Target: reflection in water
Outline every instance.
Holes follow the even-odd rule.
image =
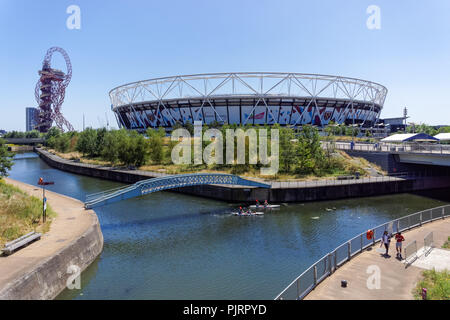
[[[82,290],[65,290],[58,298],[63,299],[273,299],[278,293],[307,267],[328,252],[355,235],[389,220],[424,209],[441,205],[444,201],[408,194],[325,202],[282,205],[280,210],[267,212],[263,217],[238,217],[229,215],[237,205],[169,192],[162,192],[114,203],[94,210],[98,213],[104,236],[104,249],[101,255],[82,275]],[[114,182],[72,174],[52,169],[39,158],[16,161],[10,177],[35,185],[40,176],[56,183],[48,189],[83,200],[86,194],[110,189],[122,185]]]

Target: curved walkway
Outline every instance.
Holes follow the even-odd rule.
[[[81,264],[82,271],[100,252],[103,244],[103,238],[98,227],[98,218],[93,210],[85,210],[82,202],[72,198],[46,190],[46,196],[49,204],[58,215],[52,223],[49,231],[42,236],[41,240],[37,241],[7,257],[0,256],[0,299],[50,299],[55,297],[64,287],[57,286],[48,274],[38,272],[38,277],[46,278],[48,275],[48,279],[41,279],[29,286],[24,284],[27,277],[32,277],[40,267],[47,263],[45,267],[49,268],[49,261],[55,266],[46,272],[57,270],[65,275],[67,267],[63,262],[66,255],[68,259]],[[42,200],[42,189],[36,186],[29,185],[21,182],[6,178],[6,182],[19,188],[29,194]],[[92,248],[81,246],[76,242],[85,237],[92,244]],[[45,286],[35,288],[37,283],[42,284],[41,280],[45,281]],[[56,264],[50,260],[55,257],[59,259]],[[65,282],[68,275],[59,277]],[[65,249],[70,249],[70,254],[64,253]],[[95,233],[94,238],[89,237],[91,233]],[[98,230],[91,231],[93,227]]]
[[[329,277],[323,281],[312,291],[303,299],[310,300],[404,300],[413,299],[412,291],[421,276],[421,273],[424,269],[412,265],[406,268],[404,263],[396,259],[395,243],[395,239],[392,239],[389,251],[390,258],[383,257],[384,247],[382,251],[379,242],[366,250],[343,265],[338,269]],[[405,239],[404,246],[414,240],[417,241],[418,250],[423,247],[424,241],[424,237],[433,230],[434,242],[434,248],[441,248],[444,243],[450,235],[450,218],[443,220],[437,220],[407,232],[403,233]],[[373,271],[368,273],[369,266],[378,266],[380,271],[380,289],[369,289],[367,285],[368,278],[373,275]],[[346,288],[341,288],[341,280],[347,280],[348,283]],[[450,263],[448,267],[450,270]]]

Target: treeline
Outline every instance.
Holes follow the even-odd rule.
[[[32,131],[25,132],[15,131],[7,132],[4,136],[3,134],[3,138],[39,138],[41,137],[41,133],[38,132],[40,131],[34,130]]]
[[[82,132],[75,132],[61,133],[57,128],[51,128],[45,138],[45,145],[62,153],[78,151],[85,157],[106,161],[114,165],[121,165],[139,167],[145,165],[173,165],[171,157],[172,151],[179,141],[171,141],[170,137],[166,137],[165,129],[161,128],[157,130],[149,129],[143,135],[134,131],[122,129],[118,130],[95,129],[89,128]],[[349,164],[332,152],[335,150],[325,150],[321,147],[319,133],[315,127],[306,125],[299,129],[286,128],[278,125],[268,126],[248,126],[224,125],[216,129],[220,131],[224,140],[223,145],[223,153],[224,159],[223,164],[194,164],[194,152],[191,152],[191,164],[178,165],[179,172],[189,172],[207,169],[222,171],[227,171],[237,174],[249,172],[255,172],[265,165],[259,163],[249,164],[249,136],[245,141],[245,164],[225,164],[226,146],[225,138],[227,129],[255,129],[257,138],[259,137],[258,130],[267,129],[269,142],[267,147],[269,156],[271,155],[270,140],[270,129],[279,129],[279,174],[310,175],[308,174],[322,175],[345,172],[349,170],[358,171],[358,168],[349,168]],[[215,140],[202,141],[203,150]],[[194,126],[186,128],[192,136]],[[236,159],[237,142],[235,138],[235,157]],[[209,127],[204,125],[202,129],[204,133]],[[193,151],[193,143],[191,145]]]
[[[440,133],[450,133],[450,126],[443,127],[437,128],[436,127],[424,124],[411,124],[413,125],[409,125],[406,129],[407,133],[424,133],[429,135],[434,136]]]
[[[324,129],[325,133],[329,136],[345,136],[356,137],[360,135],[361,131],[361,129],[357,127],[353,126],[348,126],[344,124],[335,124],[332,120]],[[370,130],[365,130],[365,135],[368,137],[372,136],[371,135]]]
[[[134,166],[138,167],[146,164],[154,147],[149,144],[150,140],[134,131],[128,131],[124,129],[117,130],[97,129],[88,128],[82,132],[71,132],[63,133],[56,128],[51,128],[45,138],[45,145],[48,147],[63,153],[78,151],[84,156],[90,158],[98,158],[109,162],[113,165],[118,164],[123,164],[127,166]],[[157,133],[149,132],[152,136]]]

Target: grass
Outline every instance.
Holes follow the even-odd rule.
[[[423,279],[419,282],[414,290],[414,295],[415,299],[420,300],[422,299],[422,288],[427,288],[427,300],[450,300],[450,272],[447,270],[441,271],[439,272],[433,269],[434,270],[427,270],[422,272]]]
[[[4,244],[30,232],[35,231],[43,233],[48,232],[52,221],[56,214],[48,204],[47,206],[47,218],[46,223],[42,223],[42,201],[34,196],[30,196],[18,188],[7,183],[3,180],[0,180],[0,249],[3,248]]]
[[[443,245],[442,248],[446,249],[450,249],[450,235],[447,240]]]

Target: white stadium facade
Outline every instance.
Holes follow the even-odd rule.
[[[169,131],[176,123],[185,124],[189,122],[200,121],[204,124],[218,123],[223,124],[260,125],[277,123],[283,126],[288,125],[296,127],[306,124],[324,126],[332,122],[339,124],[358,124],[368,128],[378,121],[388,90],[382,85],[369,81],[353,78],[315,74],[256,72],[254,73],[224,73],[185,75],[145,80],[126,84],[115,88],[110,91],[111,106],[120,127],[142,131],[148,128],[164,127]]]

